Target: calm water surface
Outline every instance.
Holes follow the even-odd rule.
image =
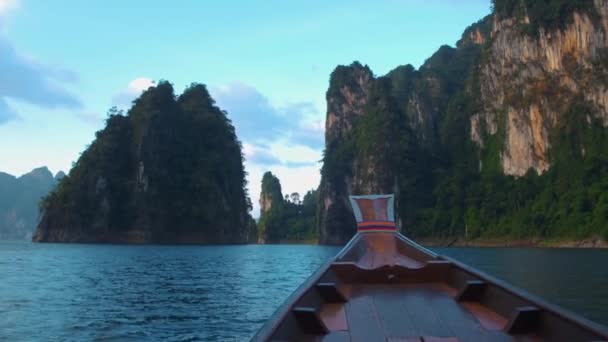
[[[138,246],[39,244],[20,242],[0,242],[0,341],[61,340],[150,340],[191,341],[198,340],[247,341],[291,292],[326,260],[337,253],[340,248],[319,246],[291,245],[271,246]],[[604,324],[608,322],[608,250],[465,248],[448,248],[435,251],[461,260]]]

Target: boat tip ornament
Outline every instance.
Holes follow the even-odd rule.
[[[379,194],[377,195],[349,196],[350,201],[357,224],[358,233],[383,232],[396,232],[396,226],[394,216],[394,194]]]

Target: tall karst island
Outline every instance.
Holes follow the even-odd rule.
[[[406,235],[417,237],[477,239],[535,239],[608,240],[608,0],[549,0],[493,0],[493,14],[468,27],[454,48],[444,45],[417,70],[410,65],[400,66],[381,77],[375,76],[369,68],[359,63],[337,67],[331,75],[327,96],[326,141],[318,213],[320,239],[321,243],[344,243],[355,233],[355,226],[347,199],[348,194],[396,193],[399,220]]]
[[[96,139],[82,154],[70,172],[42,202],[42,218],[33,237],[33,241],[46,242],[174,243],[245,243],[256,239],[255,223],[249,214],[251,205],[247,195],[242,153],[234,128],[224,112],[217,108],[204,85],[194,84],[177,97],[170,82],[160,82],[157,86],[149,88],[136,100],[126,116],[116,111],[111,111],[104,129],[96,133]]]

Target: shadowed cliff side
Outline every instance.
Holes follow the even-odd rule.
[[[177,98],[170,83],[161,81],[157,86],[149,88],[136,100],[126,115],[114,109],[110,111],[105,128],[96,133],[96,138],[83,153],[70,172],[44,200],[42,207],[42,219],[32,240],[43,242],[175,243],[243,243],[256,240],[255,224],[248,213],[251,208],[246,192],[246,184],[241,147],[229,118],[214,103],[204,85],[193,84]]]

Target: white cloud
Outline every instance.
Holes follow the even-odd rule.
[[[271,171],[280,179],[282,187],[283,195],[297,192],[303,195],[309,190],[317,188],[320,182],[320,165],[315,165],[311,166],[305,166],[293,168],[294,167],[281,166],[273,168]]]
[[[317,163],[322,159],[322,154],[320,150],[311,148],[305,145],[293,144],[288,141],[280,140],[270,144],[270,150],[273,155],[285,165],[312,165]]]
[[[19,5],[19,1],[17,0],[0,0],[0,16],[4,16],[5,15],[12,10],[16,9]]]
[[[140,93],[146,90],[155,84],[155,81],[154,81],[149,78],[141,77],[135,79],[130,82],[128,86],[128,90],[130,90],[134,92],[138,92]]]
[[[136,99],[143,92],[149,88],[155,85],[155,81],[149,78],[143,77],[138,77],[129,82],[129,84],[122,90],[113,96],[112,101],[113,105],[120,107],[130,107],[132,101]]]
[[[325,124],[324,120],[315,120],[311,121],[305,122],[302,123],[302,127],[307,130],[321,134],[324,134],[325,128]]]
[[[245,156],[246,161],[252,164],[265,165],[273,165],[282,163],[272,152],[272,151],[265,147],[244,142],[243,145],[243,153]]]

